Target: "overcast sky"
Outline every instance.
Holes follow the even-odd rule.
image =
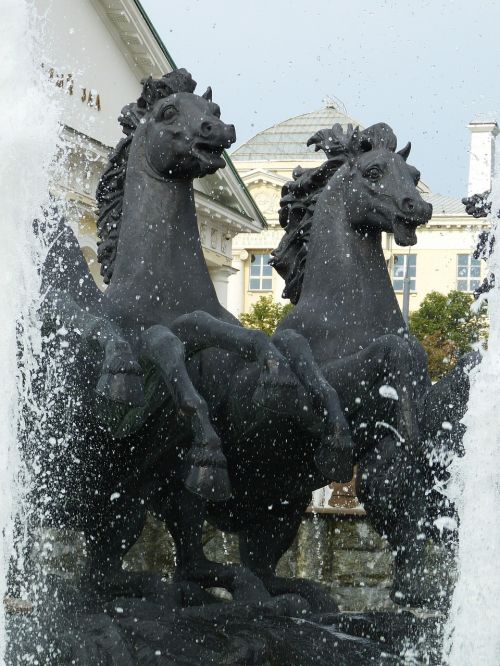
[[[239,145],[260,131],[287,118],[321,108],[327,95],[340,99],[350,115],[365,126],[381,121],[388,122],[396,132],[401,146],[411,139],[413,148],[410,161],[421,170],[423,180],[436,192],[461,198],[466,192],[468,161],[468,122],[479,113],[493,115],[500,121],[500,0],[349,0],[146,0],[141,1],[177,65],[188,68],[203,90],[208,84],[214,88],[214,98],[222,107],[223,119],[236,125]]]

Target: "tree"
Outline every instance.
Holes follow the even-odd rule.
[[[452,291],[446,295],[435,291],[428,294],[423,300],[418,310],[410,314],[409,327],[411,332],[420,341],[428,355],[429,363],[429,371],[432,379],[437,380],[452,369],[459,357],[471,350],[474,344],[486,339],[487,331],[487,321],[484,307],[477,313],[471,310],[473,295],[458,291]]]
[[[249,313],[243,313],[240,317],[241,323],[248,328],[258,329],[263,331],[270,336],[274,333],[279,322],[293,307],[292,303],[282,304],[274,302],[271,296],[261,296],[252,306]]]

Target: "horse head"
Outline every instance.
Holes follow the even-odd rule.
[[[223,123],[220,118],[220,108],[212,102],[210,88],[201,96],[194,94],[196,83],[185,69],[179,69],[158,79],[150,77],[143,82],[142,92],[138,100],[124,107],[119,118],[125,136],[117,145],[99,182],[96,194],[99,209],[98,234],[100,239],[98,257],[105,283],[109,283],[113,273],[123,216],[124,194],[129,173],[139,173],[148,178],[161,179],[164,183],[180,181],[189,182],[195,178],[210,174],[225,166],[222,152],[236,140],[234,126]]]
[[[417,187],[420,177],[420,171],[406,163],[411,147],[409,143],[400,151],[396,152],[397,140],[391,128],[382,122],[361,131],[350,126],[345,133],[339,124],[330,129],[318,131],[307,143],[326,153],[328,160],[321,168],[328,179],[328,189],[336,196],[341,189],[341,197],[345,204],[347,218],[354,229],[368,235],[382,231],[393,233],[396,243],[401,246],[414,245],[416,241],[416,227],[428,222],[432,215],[432,206],[423,199]]]
[[[210,174],[225,166],[225,161],[221,154],[234,143],[236,139],[234,126],[226,124],[220,119],[220,107],[212,101],[212,95],[210,87],[201,97],[193,92],[197,84],[186,70],[181,69],[157,79],[150,77],[143,82],[143,91],[137,103],[127,106],[122,112],[120,121],[126,133],[128,125],[136,136],[143,136],[146,162],[155,174],[171,179],[190,179]]]

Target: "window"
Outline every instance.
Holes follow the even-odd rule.
[[[481,282],[480,277],[481,268],[479,259],[475,259],[471,254],[457,254],[457,289],[460,291],[473,291],[479,287]]]
[[[399,255],[393,255],[392,281],[393,287],[395,291],[403,291],[404,285],[404,279],[408,267],[408,275],[410,279],[410,291],[416,291],[416,263],[417,255],[413,254],[407,255],[409,254]]]
[[[272,291],[272,267],[268,265],[268,263],[271,257],[269,253],[254,253],[251,257],[249,289],[253,291]]]

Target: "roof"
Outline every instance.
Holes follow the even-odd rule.
[[[134,0],[135,4],[137,7],[142,17],[150,31],[164,55],[168,63],[173,70],[178,69],[171,55],[159,35],[151,21],[147,13],[141,4],[140,0]]]
[[[317,160],[314,147],[306,147],[307,140],[317,131],[322,128],[331,127],[337,122],[345,128],[350,124],[362,127],[359,122],[337,109],[333,104],[329,104],[325,108],[288,119],[261,132],[232,152],[231,156],[234,161],[271,160],[301,160],[306,159]]]
[[[467,217],[467,215],[464,204],[458,199],[430,192],[422,192],[422,196],[427,202],[432,204],[433,208],[433,217],[442,215],[447,216],[462,216]]]

